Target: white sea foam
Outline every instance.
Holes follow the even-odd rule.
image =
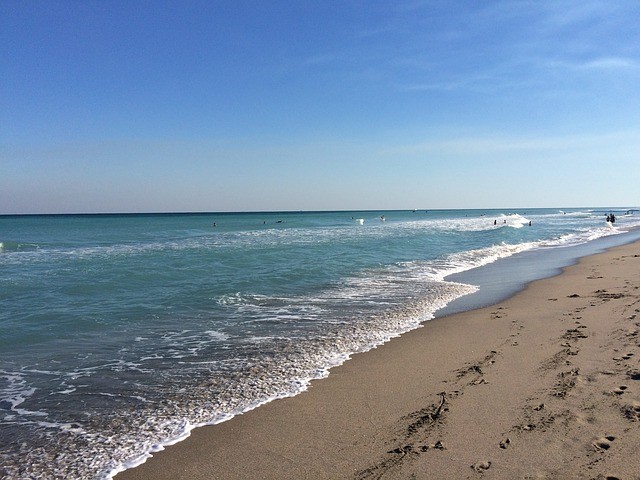
[[[205,411],[200,419],[194,418],[175,431],[167,440],[147,445],[144,453],[135,455],[112,469],[108,475],[110,477],[125,468],[130,468],[147,460],[151,453],[161,450],[165,446],[185,438],[194,427],[218,423],[278,398],[294,395],[307,389],[311,380],[327,376],[330,368],[343,363],[354,353],[369,350],[409,330],[419,327],[423,321],[433,318],[434,312],[458,296],[475,291],[475,287],[467,285],[445,282],[434,283],[429,281],[431,294],[428,301],[421,301],[409,308],[403,308],[397,312],[393,311],[360,324],[355,324],[347,331],[340,329],[331,334],[323,341],[319,339],[310,343],[297,344],[295,350],[274,364],[281,365],[283,377],[273,376],[275,372],[261,380],[249,377],[242,383],[227,387],[229,402],[220,403],[216,413]],[[344,296],[355,298],[366,294],[357,295],[356,289],[365,287],[370,294],[374,290],[383,290],[389,287],[389,282],[368,282],[364,276],[339,289]],[[277,338],[269,336],[259,337],[255,336],[247,339],[253,342],[271,342]],[[407,268],[398,268],[396,273],[407,272]],[[317,296],[314,301],[324,300],[323,296]],[[271,367],[274,363],[265,359],[267,365]],[[416,269],[410,276],[419,273]],[[408,278],[400,282],[411,282]],[[257,394],[253,400],[248,399]]]
[[[19,407],[36,393],[36,388],[28,384],[23,374],[15,372],[0,371],[0,377],[5,380],[1,390],[0,403],[8,406],[8,410],[20,418],[19,423],[32,422],[32,417],[46,417],[47,413],[42,411]]]
[[[50,395],[65,395],[70,394],[77,391],[77,388],[75,387],[69,387],[68,389],[62,390],[50,393]]]
[[[218,330],[207,330],[203,332],[203,333],[208,336],[211,340],[224,341],[228,340],[230,336],[226,333]]]
[[[33,394],[37,390],[33,387],[28,386],[23,374],[15,372],[0,371],[0,378],[6,380],[2,390],[2,395],[0,398],[0,402],[5,402],[10,406],[10,410],[16,411],[16,407],[20,405]]]

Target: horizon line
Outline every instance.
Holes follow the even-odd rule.
[[[316,210],[242,210],[234,211],[230,210],[220,211],[151,211],[129,212],[79,212],[37,213],[0,213],[0,217],[55,216],[155,216],[182,215],[217,215],[240,214],[285,214],[308,213],[330,213],[353,212],[415,212],[448,211],[475,210],[473,211],[492,210],[549,210],[556,209],[560,210],[575,209],[595,209],[612,210],[616,209],[629,211],[631,210],[635,211],[640,210],[640,207],[620,206],[568,206],[560,207],[555,206],[551,207],[483,207],[463,208],[459,207],[453,208],[414,208],[392,209],[385,208],[381,209],[338,209]]]

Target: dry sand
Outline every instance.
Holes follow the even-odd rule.
[[[527,289],[498,305],[434,320],[372,351],[354,356],[350,361],[332,370],[328,378],[312,382],[310,390],[295,397],[275,401],[224,423],[195,430],[188,440],[167,448],[142,465],[118,475],[115,480],[142,479],[418,479],[530,479],[640,479],[640,241],[586,258],[555,277],[534,282]]]

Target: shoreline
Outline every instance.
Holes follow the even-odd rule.
[[[479,287],[479,291],[458,298],[436,312],[435,317],[444,316],[490,306],[507,299],[523,290],[532,282],[561,274],[564,268],[576,264],[584,257],[604,252],[612,248],[640,240],[640,228],[632,228],[621,234],[605,236],[583,243],[561,247],[539,248],[522,252],[486,265],[447,276],[445,280],[475,285]]]
[[[308,390],[294,397],[276,400],[219,424],[194,429],[190,437],[155,454],[145,463],[116,475],[116,480],[164,478],[408,478],[415,474],[419,478],[472,478],[481,474],[488,477],[595,478],[599,475],[633,479],[640,468],[633,455],[639,439],[640,388],[635,381],[639,366],[637,312],[640,308],[640,295],[633,285],[640,285],[640,241],[583,258],[559,275],[529,283],[524,290],[492,306],[439,317],[368,352],[353,355],[350,361],[332,369],[329,377],[312,381]]]

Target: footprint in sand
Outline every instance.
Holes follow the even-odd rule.
[[[419,448],[421,452],[425,452],[431,449],[441,450],[445,450],[443,443],[439,440],[434,443],[435,444],[423,445],[419,447]]]
[[[469,385],[477,385],[488,384],[488,382],[483,378],[479,379],[478,379],[471,382],[470,383]]]
[[[481,461],[476,463],[470,466],[476,471],[476,472],[481,473],[487,470],[491,467],[492,461],[488,461],[484,460],[486,461]]]
[[[637,422],[640,421],[640,402],[634,401],[631,404],[621,407],[621,411],[624,417],[633,422]]]
[[[628,387],[626,385],[622,385],[613,389],[612,392],[613,393],[617,395],[621,395],[626,391]]]
[[[595,440],[592,444],[595,448],[595,449],[599,451],[603,451],[607,450],[612,447],[610,443],[614,441],[616,437],[612,435],[606,435],[608,436],[601,437]]]
[[[566,340],[575,340],[583,338],[588,338],[588,335],[584,333],[577,328],[573,329],[568,329],[562,337]]]

